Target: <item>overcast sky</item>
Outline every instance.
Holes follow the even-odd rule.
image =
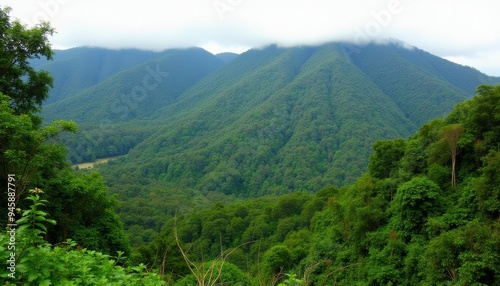
[[[340,40],[353,42],[362,48],[362,41],[396,39],[458,63],[471,66],[489,75],[500,76],[500,2],[493,0],[375,0],[371,1],[351,0],[157,0],[1,0],[0,5],[13,7],[11,15],[30,25],[43,20],[49,20],[58,33],[50,39],[54,48],[61,49],[82,46],[94,46],[112,48],[136,48],[154,50],[161,50],[169,48],[199,46],[213,53],[227,51],[242,52],[250,48],[276,43],[285,46],[304,44],[317,44]]]

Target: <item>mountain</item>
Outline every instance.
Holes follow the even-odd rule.
[[[50,104],[75,94],[85,89],[93,86],[101,82],[115,74],[162,55],[162,53],[149,51],[133,50],[113,50],[98,48],[82,47],[65,50],[55,50],[55,54],[52,61],[44,59],[34,59],[29,62],[35,68],[49,71],[54,78],[54,87],[51,91],[51,96],[46,100],[45,105]]]
[[[226,52],[224,53],[222,53],[216,54],[216,56],[225,62],[229,62],[233,60],[237,57],[238,57],[238,54],[234,53]]]
[[[347,43],[330,43],[325,45],[282,48],[275,46],[250,50],[227,62],[201,49],[168,50],[149,60],[114,74],[92,86],[46,106],[44,116],[48,119],[73,119],[79,123],[83,131],[79,136],[67,139],[72,161],[78,161],[128,153],[119,163],[107,167],[109,174],[128,174],[178,187],[200,191],[206,194],[214,192],[254,196],[272,193],[285,193],[295,190],[316,190],[327,184],[341,185],[352,183],[366,168],[372,144],[376,139],[407,137],[416,131],[421,124],[432,118],[444,116],[458,103],[472,96],[473,88],[485,80],[498,82],[498,78],[489,77],[471,68],[455,64],[415,48],[409,49],[397,44],[379,45],[372,44],[351,53]],[[157,73],[158,85],[154,81],[153,72]]]
[[[112,121],[113,123],[146,117],[156,110],[172,102],[181,94],[200,79],[218,67],[222,66],[224,62],[213,55],[199,48],[180,50],[168,50],[135,65],[130,68],[123,67],[122,69],[107,67],[114,64],[103,62],[95,72],[109,71],[114,70],[113,74],[102,80],[96,80],[94,85],[83,88],[78,92],[57,101],[45,105],[43,116],[49,121],[57,118],[72,119],[80,123],[99,123]],[[121,54],[111,57],[115,59],[125,55]],[[75,78],[86,78],[85,73]]]
[[[463,100],[463,96],[470,97],[474,92],[478,85],[482,83],[491,83],[493,79],[472,68],[456,64],[415,48],[403,48],[397,45],[379,45],[371,44],[351,55],[352,62],[357,66],[386,94],[394,101],[410,120],[419,126],[429,120],[429,112],[439,116],[444,116],[454,104]],[[419,100],[419,97],[425,97],[425,100]]]

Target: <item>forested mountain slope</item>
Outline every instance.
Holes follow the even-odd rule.
[[[288,192],[294,190],[314,190],[325,184],[341,185],[353,182],[366,166],[371,144],[378,138],[406,137],[417,129],[425,120],[446,114],[455,105],[471,95],[447,80],[428,71],[429,64],[418,64],[404,48],[394,45],[368,47],[346,58],[342,44],[333,43],[314,47],[281,48],[274,46],[247,52],[208,75],[154,115],[153,122],[162,122],[159,130],[140,143],[129,155],[130,168],[125,161],[116,171],[131,172],[139,165],[143,176],[206,192],[214,191],[234,194],[257,195]],[[428,55],[427,63],[439,58]],[[458,70],[465,68],[451,63]],[[416,49],[413,53],[425,53]]]
[[[354,66],[350,65],[335,44],[318,48],[306,48],[280,49],[273,47],[261,52],[276,55],[240,80],[231,82],[224,77],[209,81],[211,86],[219,88],[222,92],[212,92],[204,86],[208,81],[201,82],[180,98],[177,104],[167,107],[162,114],[182,113],[185,103],[191,113],[167,125],[143,142],[130,153],[129,160],[142,163],[141,168],[148,177],[162,177],[169,182],[176,181],[180,184],[201,189],[205,191],[221,191],[228,194],[245,193],[255,195],[273,192],[286,192],[296,189],[313,190],[324,184],[341,184],[354,178],[354,174],[362,169],[369,154],[369,147],[376,138],[387,138],[407,135],[416,128],[380,90]],[[191,108],[192,97],[203,103]],[[238,58],[233,65],[239,66]]]
[[[403,48],[397,45],[387,45],[383,46],[371,44],[356,52],[351,54],[352,61],[376,83],[378,87],[392,99],[410,120],[419,126],[429,119],[428,114],[434,114],[434,116],[442,116],[451,110],[453,105],[474,93],[475,88],[480,84],[500,83],[500,78],[489,77],[472,68],[458,65],[415,48]]]

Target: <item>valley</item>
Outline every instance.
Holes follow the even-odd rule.
[[[96,159],[94,162],[85,162],[73,165],[72,166],[72,167],[80,169],[91,169],[93,168],[95,164],[106,163],[114,159],[120,158],[122,156],[116,156],[112,157],[109,157]]]

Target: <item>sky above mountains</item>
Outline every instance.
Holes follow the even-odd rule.
[[[54,48],[62,49],[80,46],[91,46],[111,48],[135,48],[153,50],[161,50],[170,48],[200,46],[213,53],[228,51],[237,52],[274,43],[285,46],[308,44],[319,44],[332,41],[349,41],[362,50],[366,41],[383,41],[396,39],[461,64],[472,66],[489,75],[500,76],[500,18],[496,14],[500,7],[500,2],[492,0],[444,0],[440,1],[420,0],[375,0],[371,1],[355,0],[199,0],[173,0],[163,1],[153,0],[129,1],[107,0],[82,0],[4,0],[0,5],[12,7],[11,15],[30,26],[43,20],[51,22],[58,32],[51,39]]]

